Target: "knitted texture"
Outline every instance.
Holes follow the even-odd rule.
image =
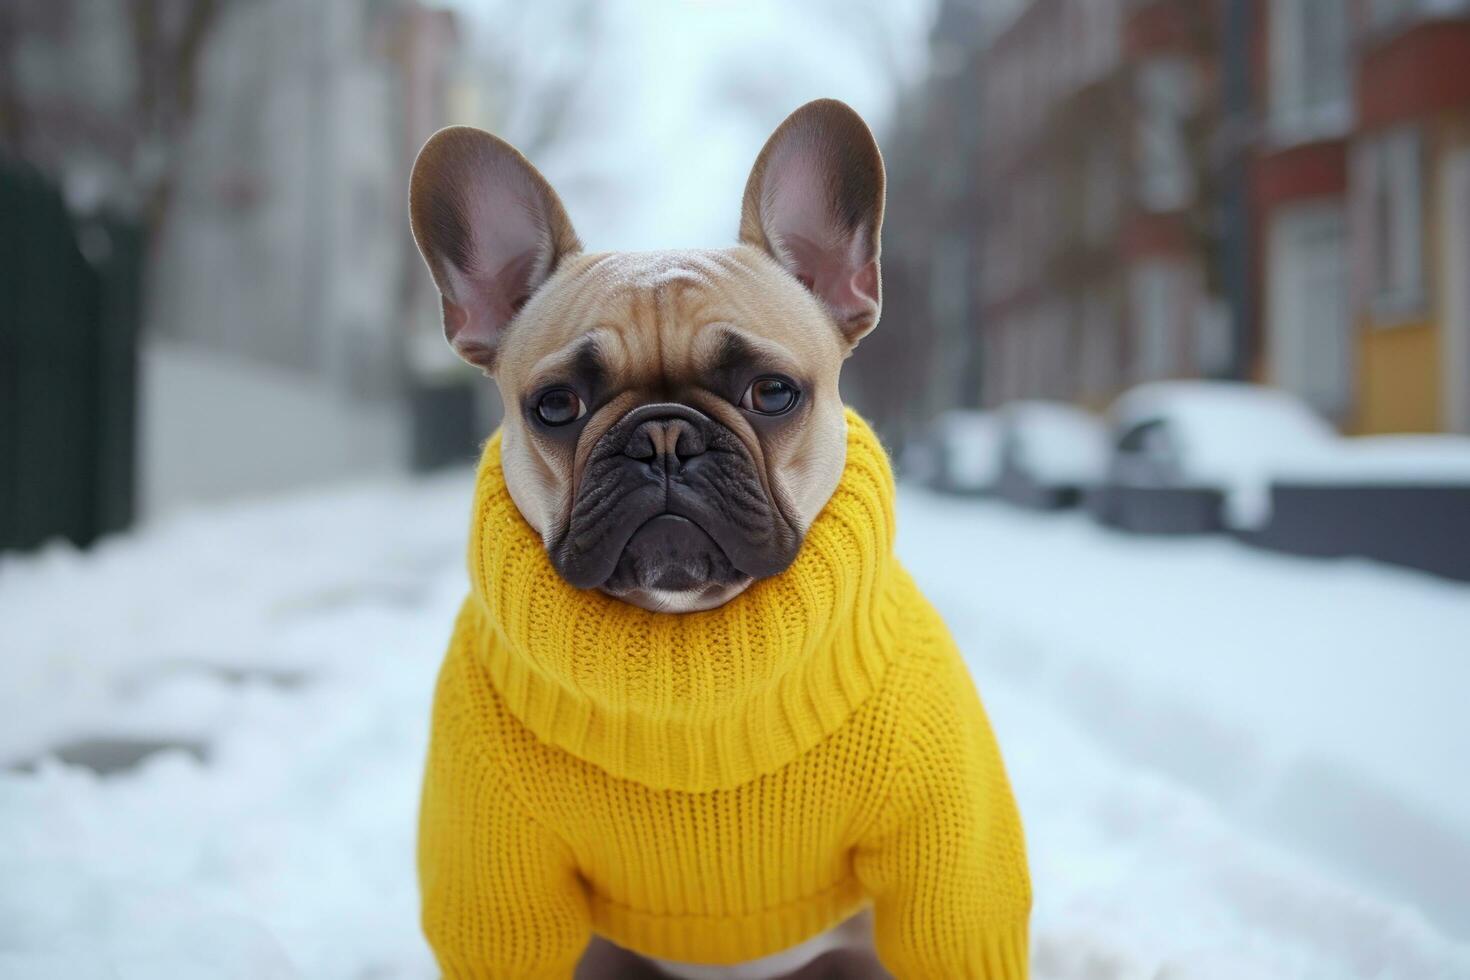
[[[847,462],[839,488],[813,525],[793,566],[714,611],[681,615],[653,614],[563,582],[504,488],[498,435],[486,447],[478,477],[470,550],[472,592],[462,608],[437,688],[420,818],[419,863],[425,931],[447,977],[569,978],[593,930],[632,950],[667,960],[721,964],[756,959],[796,945],[873,903],[879,956],[897,978],[1025,978],[1030,888],[1019,817],[985,712],[946,628],[892,555],[894,486],[885,454],[866,424],[849,412]]]

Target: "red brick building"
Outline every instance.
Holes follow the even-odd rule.
[[[981,284],[985,364],[985,400],[992,404],[1023,396],[1075,398],[1100,404],[1132,382],[1221,371],[1227,354],[1211,329],[1219,320],[1207,291],[1207,243],[1200,237],[1199,206],[1209,188],[1201,163],[1200,121],[1217,116],[1213,36],[1217,5],[1211,0],[1034,0],[996,37],[982,60],[985,139],[978,175],[985,188]]]
[[[980,60],[986,139],[977,170],[984,189],[981,283],[986,402],[1025,396],[1063,397],[1099,405],[1132,383],[1163,377],[1238,376],[1282,385],[1352,431],[1470,430],[1470,0],[1032,0],[991,42]]]
[[[1349,151],[1352,280],[1356,286],[1351,327],[1355,348],[1353,425],[1364,430],[1447,430],[1470,432],[1470,4],[1462,0],[1371,0],[1361,5],[1354,106],[1355,120]]]
[[[1296,391],[1349,428],[1360,431],[1470,429],[1466,282],[1470,269],[1470,40],[1470,4],[1455,0],[1273,0],[1260,4],[1260,103],[1265,121],[1254,165],[1254,203],[1258,227],[1262,338],[1257,376]]]

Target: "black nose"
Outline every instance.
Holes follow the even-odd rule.
[[[637,420],[622,451],[630,458],[646,462],[653,468],[666,470],[677,469],[684,461],[705,453],[708,447],[708,440],[698,413],[683,406],[673,405],[649,405],[636,410],[643,418]]]

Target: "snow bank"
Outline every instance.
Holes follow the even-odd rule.
[[[1066,715],[1099,747],[1173,785],[1187,787],[1226,817],[1363,891],[1413,905],[1464,942],[1470,935],[1470,784],[1463,776],[1470,740],[1463,693],[1470,688],[1470,588],[1367,562],[1307,560],[1266,554],[1225,539],[1161,540],[1117,536],[1076,515],[1040,517],[982,503],[959,504],[913,491],[900,501],[899,552],[954,629],[983,683],[1001,678]],[[1361,972],[1286,971],[1251,975],[1361,976]],[[1026,721],[1009,730],[1029,739]],[[1344,922],[1342,943],[1355,941]],[[1392,975],[1420,975],[1402,967]]]
[[[423,483],[389,483],[184,514],[84,554],[60,545],[36,556],[0,558],[0,924],[0,976],[68,978],[432,976],[432,961],[419,936],[413,864],[414,824],[433,678],[465,583],[462,558],[470,488],[467,472]],[[34,773],[7,772],[8,765],[44,757],[44,749],[83,736],[194,740],[206,746],[206,763],[180,752],[157,754],[132,771],[104,778],[42,758]]]
[[[1122,763],[1091,725],[1064,717],[1037,700],[1035,685],[1008,674],[1007,659],[1026,651],[999,635],[989,651],[975,650],[974,667],[1022,809],[1035,889],[1032,975],[1039,980],[1229,980],[1387,978],[1459,978],[1470,974],[1470,948],[1445,939],[1417,913],[1371,897],[1309,859],[1285,852],[1233,826],[1217,807],[1184,784],[1145,765]]]
[[[1312,454],[1282,462],[1275,474],[1281,481],[1319,484],[1390,485],[1446,485],[1470,487],[1470,437],[1451,435],[1392,435],[1356,437],[1340,440],[1333,452]]]
[[[323,383],[320,378],[186,343],[152,339],[141,351],[140,494],[147,514],[159,515],[187,504],[275,492],[347,479],[387,475],[402,468],[409,438],[399,402],[351,396]]]

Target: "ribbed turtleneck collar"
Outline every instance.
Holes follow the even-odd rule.
[[[702,791],[735,785],[785,765],[834,730],[877,688],[892,650],[888,638],[897,613],[890,586],[898,570],[892,557],[894,486],[886,455],[868,425],[849,411],[847,461],[837,491],[813,524],[792,567],[712,611],[676,615],[653,613],[565,583],[554,570],[538,535],[522,518],[503,483],[499,433],[488,443],[480,463],[469,555],[473,594],[468,607],[480,617],[482,659],[508,709],[538,737],[609,772],[656,788]]]

